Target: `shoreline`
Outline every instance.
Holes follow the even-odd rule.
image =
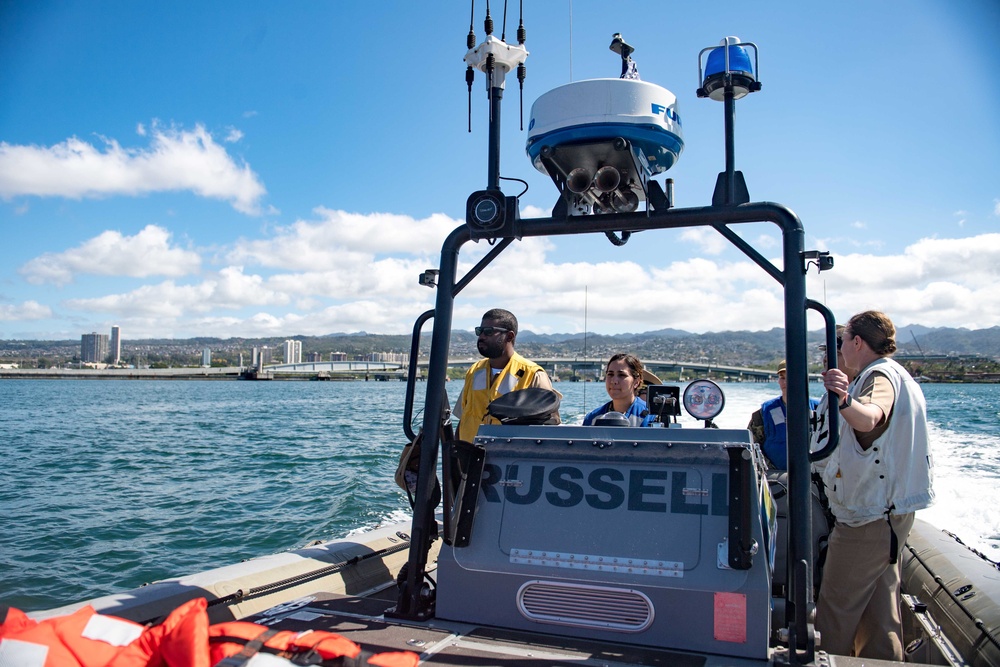
[[[367,373],[355,371],[348,371],[341,373],[320,372],[298,373],[279,373],[271,372],[262,377],[251,377],[246,375],[244,367],[219,367],[213,368],[122,369],[0,369],[0,380],[62,380],[66,379],[89,380],[186,380],[219,381],[349,381],[357,380],[376,381],[404,380],[406,375],[383,371]]]

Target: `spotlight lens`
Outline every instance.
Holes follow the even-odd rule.
[[[714,381],[702,379],[691,383],[684,390],[683,401],[684,407],[691,416],[697,419],[704,420],[712,419],[722,412],[724,405],[724,395],[721,389]]]

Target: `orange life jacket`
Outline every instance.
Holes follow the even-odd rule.
[[[209,628],[206,599],[196,598],[185,603],[173,610],[162,623],[146,628],[142,635],[120,651],[105,667],[210,667],[215,663],[210,660],[208,644]]]
[[[274,654],[291,659],[312,656],[317,660],[325,661],[342,658],[337,664],[349,667],[368,665],[380,667],[416,667],[419,661],[418,655],[411,652],[390,652],[371,655],[365,655],[357,644],[335,633],[309,630],[302,632],[272,630],[264,626],[242,621],[215,624],[209,628],[209,640],[212,664],[237,667],[258,652]]]
[[[30,618],[18,609],[10,608],[4,621],[0,626],[0,663],[16,665],[20,667],[104,667],[127,646],[143,634],[143,626],[123,619],[99,614],[89,604],[68,615],[37,621]]]
[[[372,655],[365,654],[357,644],[337,634],[324,631],[277,631],[250,622],[236,621],[209,626],[206,599],[197,597],[176,608],[161,624],[147,627],[119,618],[97,614],[91,606],[84,607],[70,615],[37,622],[29,618],[21,611],[11,608],[0,628],[0,663],[29,667],[186,667],[241,666],[258,653],[267,653],[291,659],[313,658],[315,664],[340,659],[337,664],[346,667],[369,665],[376,667],[417,667],[420,656],[411,652],[389,652]]]

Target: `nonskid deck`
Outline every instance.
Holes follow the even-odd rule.
[[[420,664],[430,666],[497,667],[537,667],[548,666],[605,667],[628,666],[661,667],[748,667],[783,663],[784,652],[776,650],[769,661],[691,653],[541,634],[527,633],[433,619],[426,622],[401,622],[386,618],[383,613],[396,603],[396,587],[388,587],[382,591],[367,598],[323,593],[305,597],[246,619],[279,630],[322,630],[342,634],[360,645],[366,652],[411,651],[420,654]],[[849,667],[890,665],[899,663],[823,655],[827,665]]]

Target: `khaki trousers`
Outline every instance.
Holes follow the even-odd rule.
[[[884,518],[853,528],[838,522],[830,536],[817,608],[816,625],[821,634],[820,649],[832,654],[903,661],[902,628],[900,609],[900,562],[890,566],[889,559],[891,536],[889,524]],[[914,513],[891,516],[892,528],[896,535],[898,547],[897,559],[913,525]]]

